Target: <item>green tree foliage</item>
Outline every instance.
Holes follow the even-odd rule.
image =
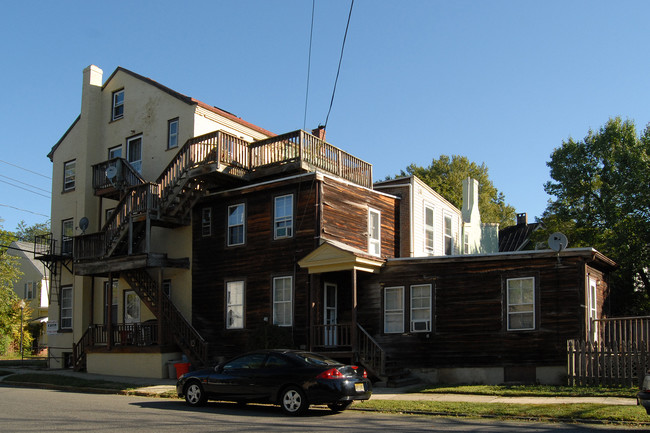
[[[488,175],[488,169],[484,163],[480,165],[469,161],[468,157],[455,155],[451,156],[441,155],[439,159],[433,159],[431,164],[427,167],[421,167],[411,163],[406,169],[406,171],[402,170],[399,176],[415,175],[456,207],[460,209],[462,205],[462,181],[468,177],[475,179],[479,182],[479,209],[483,223],[499,223],[501,228],[515,224],[515,208],[505,202],[505,196],[495,188]]]
[[[650,260],[650,127],[638,136],[634,122],[615,118],[609,120],[598,132],[590,131],[583,140],[576,141],[570,138],[554,150],[548,163],[552,180],[545,184],[545,191],[553,197],[542,218],[546,230],[542,236],[554,231],[561,231],[567,235],[571,246],[585,246],[594,247],[617,262],[619,266],[611,281],[612,294],[611,298],[613,314],[641,314],[650,312],[647,301],[650,294],[649,268]]]
[[[29,242],[33,242],[36,236],[41,235],[47,234],[51,232],[50,226],[50,222],[42,223],[36,223],[31,226],[27,226],[24,220],[21,220],[18,224],[15,232],[16,236],[19,240]]]
[[[15,237],[15,235],[2,229],[0,225],[0,354],[5,355],[9,353],[18,351],[21,337],[21,318],[20,299],[13,290],[13,283],[18,280],[22,274],[18,267],[18,262],[16,257],[7,254],[7,247]],[[27,321],[23,319],[23,327],[22,334],[24,347],[28,347],[32,339],[26,328]],[[23,318],[28,318],[31,313],[30,308],[25,308],[23,312]]]

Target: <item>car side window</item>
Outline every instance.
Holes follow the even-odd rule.
[[[232,360],[224,365],[223,370],[236,369],[252,369],[261,368],[263,364],[266,354],[249,354]]]
[[[278,368],[289,367],[292,365],[290,362],[283,358],[277,355],[273,354],[271,354],[268,358],[265,365],[265,368]]]

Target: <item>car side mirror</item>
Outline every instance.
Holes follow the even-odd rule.
[[[223,369],[223,365],[219,364],[214,367],[215,374],[216,373],[221,373]]]

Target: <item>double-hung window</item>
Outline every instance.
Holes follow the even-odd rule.
[[[244,329],[244,281],[231,281],[226,283],[226,298],[226,329]]]
[[[293,312],[293,302],[292,277],[288,276],[286,277],[277,277],[273,279],[273,324],[279,326],[292,326]]]
[[[431,298],[432,287],[430,284],[412,285],[411,288],[410,310],[411,316],[411,332],[430,332],[431,330],[432,305]]]
[[[64,175],[63,190],[64,192],[73,190],[75,189],[76,175],[76,160],[72,160],[64,163]]]
[[[245,206],[242,202],[241,204],[232,205],[228,207],[228,246],[241,245],[245,243]]]
[[[34,297],[35,290],[36,286],[36,282],[29,282],[25,283],[25,294],[24,298],[28,300],[32,300]]]
[[[62,229],[61,254],[72,254],[73,250],[73,246],[74,224],[73,219],[67,219],[62,221]]]
[[[381,252],[381,223],[380,212],[374,209],[369,209],[368,214],[368,251],[370,255],[380,256]]]
[[[425,235],[425,249],[428,254],[432,255],[434,252],[434,210],[432,207],[425,205],[424,219]]]
[[[72,286],[62,286],[60,292],[61,296],[60,301],[60,329],[64,329],[67,330],[72,329],[73,321],[73,290]]]
[[[111,119],[114,121],[123,118],[124,114],[124,89],[114,92],[113,91],[112,106],[112,115]]]
[[[178,145],[179,121],[178,117],[168,121],[168,144],[167,148],[169,149],[176,148]]]
[[[404,332],[404,287],[386,287],[384,290],[384,333],[400,333]]]
[[[509,331],[516,330],[530,330],[535,329],[535,277],[526,277],[524,278],[515,278],[507,279],[506,283],[507,293],[507,328]]]
[[[290,194],[274,198],[274,239],[288,238],[293,236],[293,195]]]
[[[444,255],[453,255],[453,246],[452,223],[452,219],[449,215],[445,215],[444,220]]]
[[[211,213],[211,208],[203,208],[202,211],[201,229],[203,238],[211,235],[211,226],[212,222]]]

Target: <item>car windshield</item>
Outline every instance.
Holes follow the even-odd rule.
[[[306,363],[312,365],[324,366],[333,365],[341,365],[341,363],[329,358],[315,353],[305,352],[297,352],[293,354]]]

